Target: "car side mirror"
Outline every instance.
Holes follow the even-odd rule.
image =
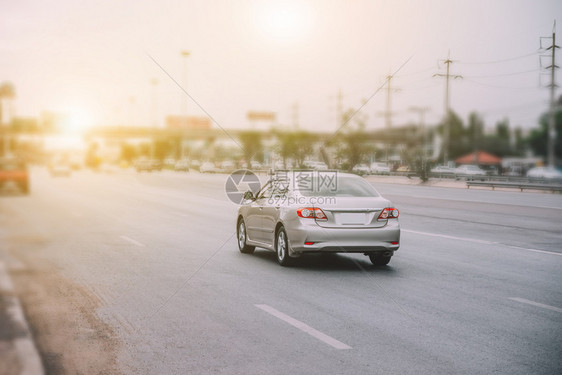
[[[243,196],[244,200],[255,200],[254,193],[253,195],[252,191],[246,191]]]

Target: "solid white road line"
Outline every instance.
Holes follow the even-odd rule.
[[[520,247],[512,245],[505,244],[498,242],[459,237],[440,234],[424,232],[410,230],[406,230],[402,229],[402,232],[410,233],[428,236],[435,237],[450,239],[469,242],[490,245],[499,245],[519,250],[522,250],[532,252],[541,253],[559,256],[562,256],[562,253],[553,252],[544,250],[535,249]]]
[[[473,239],[469,238],[459,237],[433,233],[423,232],[408,230],[401,230],[404,232],[417,234],[435,237],[458,240],[483,244],[497,244],[497,242],[493,242],[484,240]]]
[[[554,311],[561,313],[562,313],[562,308],[560,308],[540,303],[521,298],[513,297],[511,297],[507,299],[509,299],[514,301],[531,305]]]
[[[352,349],[351,347],[321,332],[311,327],[306,324],[287,315],[281,312],[270,306],[263,304],[256,304],[255,306],[260,309],[280,319],[293,326],[325,343],[337,349],[341,350]]]
[[[122,235],[120,238],[137,246],[141,247],[145,247],[145,245],[129,237]]]

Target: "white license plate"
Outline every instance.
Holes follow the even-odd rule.
[[[361,225],[365,224],[365,214],[363,213],[340,213],[338,216],[340,223],[344,225],[354,225],[361,224]]]

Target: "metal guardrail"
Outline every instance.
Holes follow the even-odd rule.
[[[482,181],[466,180],[467,188],[469,188],[472,186],[491,187],[493,191],[496,187],[501,188],[511,188],[520,189],[520,191],[527,190],[545,190],[553,192],[562,192],[562,184],[558,183],[548,183],[526,182],[516,182],[494,181]]]

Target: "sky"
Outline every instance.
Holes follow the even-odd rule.
[[[551,37],[554,30],[562,30],[562,0],[464,0],[289,1],[161,0],[157,1],[109,0],[82,1],[62,0],[0,0],[0,82],[12,82],[18,95],[12,107],[16,116],[38,116],[43,110],[63,111],[72,115],[77,129],[93,125],[163,126],[166,114],[185,114],[212,117],[214,126],[226,129],[251,127],[246,115],[248,111],[271,111],[277,114],[276,126],[289,129],[295,125],[310,131],[336,131],[337,125],[338,93],[341,89],[343,110],[361,108],[359,117],[364,118],[367,130],[384,129],[387,94],[385,79],[391,74],[392,127],[420,121],[412,107],[428,108],[425,120],[430,125],[438,122],[445,113],[445,79],[433,74],[446,74],[444,61],[449,55],[451,74],[463,76],[450,82],[450,107],[466,121],[471,111],[482,114],[487,128],[493,129],[497,121],[508,118],[511,127],[536,128],[539,116],[548,110],[550,77],[545,67],[549,65],[548,51],[541,50],[541,37]],[[549,46],[552,39],[542,39],[543,46]],[[269,123],[256,123],[255,127],[270,127]],[[561,66],[562,51],[558,50],[557,61]],[[560,71],[555,81],[562,84]],[[190,51],[187,58],[182,56],[182,51]]]

